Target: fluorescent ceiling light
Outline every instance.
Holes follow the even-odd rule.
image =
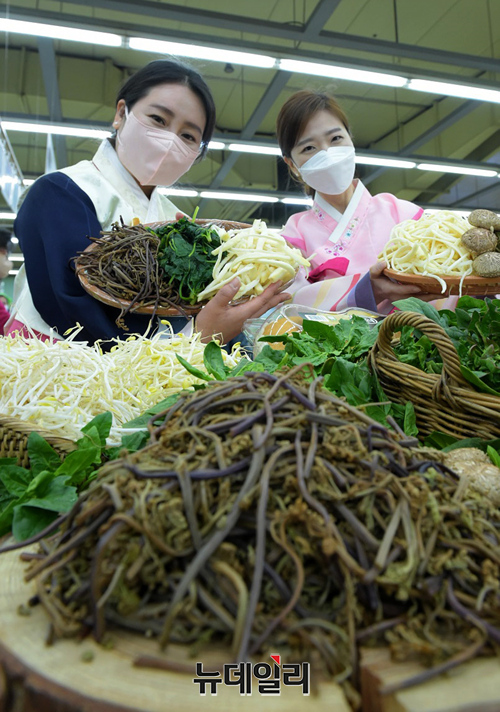
[[[180,197],[198,197],[198,191],[188,189],[164,188],[159,188],[158,191],[161,194],[166,195],[170,195]]]
[[[226,145],[224,143],[217,141],[210,141],[208,145],[208,149],[213,150],[221,150],[225,149]]]
[[[14,236],[12,236],[10,241],[14,244],[18,244],[19,242],[18,238]]]
[[[361,164],[381,166],[398,168],[407,169],[415,168],[417,164],[412,161],[384,158],[380,158],[368,156],[360,156],[356,155],[356,163]]]
[[[385,86],[396,87],[403,87],[407,82],[409,78],[396,75],[388,74],[332,65],[286,59],[279,59],[279,68],[282,70],[318,76],[322,76],[369,83]]]
[[[406,88],[413,90],[452,96],[463,98],[500,103],[500,91],[480,87],[428,80],[418,79],[410,79]]]
[[[57,39],[74,41],[106,46],[121,47],[123,40],[122,36],[116,34],[55,25],[45,24],[34,22],[29,22],[3,18],[0,21],[0,31],[30,35],[41,37],[46,37]]]
[[[12,121],[9,120],[1,122],[2,128],[7,131],[18,131],[32,133],[37,133],[69,136],[85,138],[102,139],[107,138],[111,136],[111,131],[78,127],[69,127],[57,125]]]
[[[237,144],[233,143],[228,145],[228,149],[232,151],[239,152],[256,154],[267,155],[274,155],[281,156],[281,151],[279,147],[267,146],[260,146],[257,144]]]
[[[274,57],[266,55],[228,50],[221,48],[202,46],[137,37],[127,38],[117,34],[64,26],[2,18],[0,22],[0,31],[57,39],[81,42],[97,45],[120,47],[128,47],[137,50],[170,54],[219,62],[266,68],[273,68],[310,75],[329,77],[391,87],[403,87],[413,90],[489,102],[500,103],[500,91],[483,87],[423,79],[418,79],[356,68]]]
[[[20,255],[16,255],[10,254],[9,256],[9,260],[13,262],[23,262],[24,260],[24,256]]]
[[[23,180],[23,184],[25,187],[29,187],[30,186],[34,183],[36,179],[32,179],[24,178]]]
[[[464,175],[470,175],[484,177],[494,177],[498,175],[497,171],[466,167],[435,164],[429,164],[423,163],[417,165],[417,169],[445,173],[454,173]]]
[[[0,220],[13,220],[15,219],[17,214],[12,212],[0,212]],[[11,238],[12,243],[18,241],[16,240],[18,239]]]
[[[311,198],[285,198],[280,200],[283,204],[294,205],[312,205],[313,203],[313,199]]]
[[[275,66],[276,59],[269,56],[229,50],[213,47],[201,46],[193,44],[189,44],[133,37],[129,39],[128,46],[132,49],[165,54],[215,61],[219,62],[264,68],[271,68]]]
[[[18,274],[19,270],[10,270],[9,273],[9,277],[10,275],[14,276]]]
[[[221,200],[249,201],[254,202],[259,202],[276,203],[279,199],[275,197],[253,194],[239,193],[203,191],[199,194],[201,198]]]

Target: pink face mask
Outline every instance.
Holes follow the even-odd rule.
[[[175,134],[166,130],[153,128],[143,123],[132,113],[125,110],[126,120],[116,139],[116,150],[121,162],[127,169],[143,186],[150,185],[172,186],[192,165],[199,153],[198,149],[194,150],[189,147]]]

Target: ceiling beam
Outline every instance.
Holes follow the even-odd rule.
[[[290,73],[286,72],[277,72],[261,98],[257,106],[243,129],[238,137],[241,140],[250,140],[274,103],[290,77]],[[234,166],[240,155],[238,152],[231,152],[223,162],[210,185],[210,191],[220,187],[222,183]],[[200,213],[206,202],[202,200],[200,204]]]
[[[9,17],[16,19],[37,22],[48,22],[55,25],[86,28],[123,34],[134,37],[139,36],[153,39],[186,42],[230,49],[276,55],[278,50],[275,44],[265,44],[239,38],[229,38],[178,30],[169,34],[167,29],[135,23],[127,23],[120,20],[105,19],[58,13],[39,9],[34,16],[33,10],[17,7],[11,9]],[[344,39],[350,36],[331,32],[339,37],[322,42],[322,32],[313,43],[328,46],[327,51],[302,50],[295,47],[279,47],[279,55],[285,58],[304,59],[366,69],[368,60],[355,57],[331,54],[332,47],[367,52],[377,52],[373,46],[360,48],[359,44],[345,44]],[[369,61],[370,69],[395,74],[403,72],[408,75],[445,81],[457,81],[457,73],[401,66],[395,65],[389,62],[379,62],[374,59]],[[453,53],[414,46],[412,59],[450,65],[456,67],[469,67],[472,55]],[[500,71],[500,60],[484,57],[472,57],[477,60],[472,68],[483,72]],[[496,83],[482,81],[475,76],[464,76],[459,78],[466,83],[471,78],[476,85],[498,90]],[[398,56],[398,50],[402,45],[395,43],[388,43],[392,45],[380,54]],[[158,16],[168,7],[159,3],[152,3]],[[252,23],[257,21],[250,20],[245,27],[245,32],[260,32],[252,28]],[[190,11],[190,22],[194,22],[194,17],[198,18],[198,24],[202,23],[198,10],[195,14]],[[293,42],[300,42],[303,38],[294,31]],[[224,15],[218,14],[217,27],[223,20]],[[275,33],[273,37],[279,38],[281,34]],[[263,31],[259,34],[270,34]],[[430,52],[434,52],[432,60]]]
[[[498,152],[498,147],[500,143],[500,129],[498,129],[491,136],[484,141],[472,151],[468,155],[466,160],[480,161],[487,156]],[[450,207],[457,208],[461,207],[469,201],[495,190],[500,192],[500,182],[498,179],[490,184],[451,203]],[[457,177],[452,175],[443,175],[431,184],[428,189],[435,195],[440,195],[446,191],[457,181]],[[417,197],[417,200],[424,200],[428,190],[423,190]],[[483,163],[486,168],[490,165],[487,161]]]
[[[324,26],[338,6],[342,0],[320,0],[309,17],[305,26],[302,31],[301,41],[316,42],[318,37]]]
[[[148,0],[141,0],[140,6],[135,0],[69,0],[68,5],[73,4],[115,11],[119,13],[129,13],[150,16],[155,18],[190,24],[220,27],[234,31],[268,36],[299,42],[309,38],[304,36],[307,31],[307,25],[293,25],[289,23],[282,23],[200,9],[194,9],[182,6],[155,2]],[[454,66],[460,66],[483,71],[500,71],[500,59],[447,51],[397,42],[377,39],[338,32],[323,31],[314,37],[315,43],[337,48],[402,57],[409,59]],[[334,9],[339,2],[330,2]]]
[[[276,73],[260,100],[252,115],[239,135],[239,140],[249,140],[253,138],[258,128],[266,116],[290,78],[291,73],[281,71]],[[320,0],[311,14],[304,31],[304,40],[313,41],[322,29],[325,23],[336,9],[341,0]],[[222,183],[234,166],[239,157],[238,153],[234,152],[225,159],[209,187],[213,190],[219,188]],[[205,206],[205,200],[200,202],[200,213]]]
[[[469,114],[481,105],[481,102],[469,100],[465,102],[431,127],[425,131],[419,136],[396,153],[401,157],[409,157],[418,149]],[[363,184],[368,185],[385,173],[388,169],[382,166],[371,173],[363,179]],[[438,158],[435,162],[441,162]]]
[[[57,74],[57,66],[53,40],[49,38],[39,37],[37,40],[42,73],[47,101],[49,115],[51,122],[61,122],[63,118],[62,113],[60,95]],[[68,165],[66,141],[65,136],[52,136],[59,167],[64,167]]]

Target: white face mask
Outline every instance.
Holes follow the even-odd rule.
[[[321,150],[305,162],[299,169],[300,174],[305,183],[315,190],[330,195],[338,195],[344,193],[352,182],[355,170],[355,150],[353,146],[333,146],[325,150]]]

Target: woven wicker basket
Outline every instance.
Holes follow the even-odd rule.
[[[41,436],[45,438],[52,447],[63,457],[76,448],[76,444],[70,439],[55,436],[52,432],[38,428],[35,424],[25,422],[19,419],[4,415],[0,415],[0,457],[17,457],[18,464],[23,467],[27,467],[29,463],[27,448],[27,442],[29,434],[34,431],[38,432]]]
[[[500,398],[477,390],[465,380],[460,371],[460,359],[454,346],[444,329],[426,317],[412,312],[396,312],[386,318],[380,328],[378,338],[368,357],[372,369],[378,376],[386,394],[394,401],[404,404],[409,400],[414,404],[418,428],[421,434],[426,435],[435,430],[460,438],[479,437],[486,439],[500,437]],[[413,326],[427,336],[436,345],[444,364],[441,374],[427,374],[415,367],[399,361],[391,345],[394,334],[407,325]]]

